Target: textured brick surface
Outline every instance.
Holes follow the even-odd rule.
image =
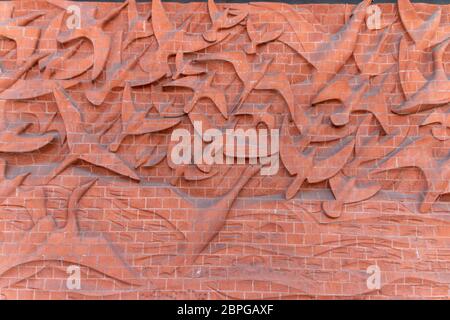
[[[356,5],[344,4],[291,5],[279,3],[221,4],[208,3],[75,3],[55,0],[41,1],[0,1],[0,297],[6,299],[229,299],[449,298],[450,280],[450,90],[449,71],[450,5],[412,4],[407,0],[377,5],[381,10],[379,24],[373,29],[369,0]],[[178,165],[168,157],[174,147],[171,132],[182,127],[194,133],[194,121],[202,121],[203,129],[254,128],[280,129],[279,170],[275,175],[262,175],[258,165],[248,164]],[[68,267],[80,266],[81,289],[67,288]],[[367,285],[373,265],[380,273],[380,288]]]

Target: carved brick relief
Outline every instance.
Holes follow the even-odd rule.
[[[128,298],[141,299],[190,299],[359,297],[448,298],[450,282],[450,139],[450,5],[430,5],[401,0],[396,4],[378,4],[382,14],[377,28],[368,26],[371,0],[355,5],[293,5],[265,2],[239,4],[191,3],[135,2],[110,3],[18,0],[0,2],[0,295],[4,299]],[[267,132],[277,131],[278,148],[270,147],[265,156],[280,160],[275,174],[262,174],[267,164],[257,162],[250,152],[240,158],[225,147],[216,149],[206,131],[227,135],[228,130],[251,129]],[[228,160],[220,163],[195,162],[196,154],[188,155],[190,163],[179,163],[170,157],[179,148],[172,138],[177,129],[190,133],[187,142]],[[81,288],[66,288],[67,268],[75,265],[81,269]],[[368,288],[366,269],[374,264],[381,269],[381,287]]]

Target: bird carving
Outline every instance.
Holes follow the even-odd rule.
[[[149,20],[151,16],[151,12],[149,12],[143,16],[140,16],[137,9],[137,5],[136,0],[128,0],[128,28],[127,35],[124,41],[123,45],[123,49],[125,49],[133,43],[134,41],[150,37],[153,35],[153,31],[151,23]]]
[[[121,88],[125,87],[127,83],[133,86],[140,86],[149,84],[160,79],[150,77],[145,73],[134,68],[138,65],[139,60],[144,55],[148,48],[147,46],[145,49],[138,54],[130,58],[125,63],[116,63],[110,69],[106,71],[106,77],[108,80],[104,85],[96,89],[87,90],[85,94],[87,99],[93,104],[97,106],[101,105],[104,101],[109,93],[115,88]]]
[[[6,90],[12,86],[28,71],[35,65],[37,62],[48,55],[45,53],[39,53],[33,55],[28,59],[22,63],[15,69],[0,73],[0,94]]]
[[[401,21],[408,34],[413,40],[417,48],[421,50],[431,47],[443,40],[442,37],[450,32],[450,26],[442,27],[439,26],[441,21],[442,11],[440,7],[437,7],[435,11],[425,20],[420,17],[410,0],[398,0],[398,9]]]
[[[385,157],[371,170],[370,177],[374,177],[378,173],[396,169],[411,167],[415,167],[419,169],[423,172],[427,183],[427,187],[419,209],[422,213],[430,212],[434,203],[440,195],[450,193],[450,150],[447,141],[441,141],[434,139],[431,135],[423,136],[411,136],[407,137],[400,147],[390,153]],[[436,154],[438,150],[440,154]]]
[[[280,155],[282,162],[290,174],[295,177],[287,189],[285,195],[287,200],[293,198],[297,193],[302,185],[306,180],[310,183],[320,182],[330,178],[340,171],[348,160],[353,150],[355,142],[353,137],[348,137],[342,140],[338,145],[333,147],[328,150],[328,154],[319,154],[317,148],[310,146],[310,136],[301,135],[297,142],[290,132],[290,125],[287,117],[284,117],[280,135]]]
[[[32,124],[29,122],[22,122],[17,124],[13,123],[6,118],[5,109],[6,101],[0,99],[0,152],[9,153],[22,153],[36,151],[49,144],[55,137],[53,133],[36,134],[24,133],[24,131]]]
[[[283,27],[275,30],[268,30],[268,25],[264,25],[262,29],[257,29],[254,22],[249,17],[246,24],[247,32],[251,41],[250,45],[246,45],[244,49],[247,54],[256,54],[257,50],[257,47],[270,42],[274,41],[279,38],[284,31]]]
[[[23,182],[29,174],[29,173],[20,174],[15,177],[11,179],[7,179],[6,174],[7,163],[5,159],[0,158],[0,204],[4,202]]]
[[[433,125],[432,130],[433,135],[436,139],[444,141],[450,138],[450,134],[447,132],[450,127],[450,109],[448,108],[444,109],[440,108],[438,109],[434,109],[423,121],[420,126]]]
[[[0,275],[4,275],[8,271],[15,267],[19,267],[27,263],[41,261],[45,260],[50,261],[54,260],[68,262],[92,269],[114,279],[134,285],[140,285],[139,275],[130,268],[118,254],[116,248],[101,234],[83,233],[78,224],[77,216],[79,209],[79,203],[82,198],[92,187],[96,183],[97,179],[92,179],[75,188],[68,198],[66,211],[67,213],[66,223],[62,228],[58,228],[53,217],[47,214],[36,221],[33,227],[18,241],[19,245],[14,252],[10,252],[7,256],[2,257],[0,263]],[[92,247],[100,248],[103,250],[101,255],[91,253]],[[66,246],[77,252],[60,250]],[[31,272],[36,272],[36,269],[32,268]]]
[[[331,100],[338,100],[342,102],[343,106],[343,110],[333,113],[330,118],[333,124],[337,126],[342,126],[349,123],[351,113],[357,111],[363,111],[372,113],[376,118],[386,133],[391,133],[393,129],[390,123],[389,115],[391,114],[390,110],[386,102],[386,98],[384,94],[387,90],[387,86],[391,87],[396,83],[392,81],[386,85],[385,82],[389,82],[389,79],[381,82],[378,86],[370,86],[369,77],[359,74],[353,77],[338,77],[327,86],[319,92],[312,102],[314,104]]]
[[[325,32],[319,23],[312,17],[312,13],[304,9],[298,12],[294,7],[285,4],[280,11],[277,3],[251,3],[253,5],[274,10],[278,14],[282,15],[294,32],[297,41],[292,41],[288,32],[283,34],[277,39],[291,47],[309,62],[318,71],[330,74],[335,74],[353,54],[356,44],[361,25],[365,19],[367,7],[371,4],[371,0],[364,0],[355,7],[350,18],[344,26],[336,34],[329,34]],[[313,34],[319,38],[315,41],[311,41],[308,37]]]
[[[13,18],[12,16],[14,9],[14,4],[8,6],[0,19],[0,37],[4,37],[12,40],[16,43],[17,53],[17,63],[22,64],[32,55],[36,48],[40,37],[41,29],[37,27],[26,26],[32,22],[45,14],[42,12],[35,12]]]
[[[217,41],[220,37],[220,31],[231,28],[241,23],[248,16],[248,11],[245,10],[235,9],[228,7],[223,11],[219,10],[214,0],[208,0],[208,10],[210,18],[212,22],[212,26],[203,35],[204,39],[210,42]]]
[[[152,3],[152,18],[151,20],[154,34],[158,44],[158,48],[156,52],[152,52],[145,56],[140,62],[140,64],[144,71],[149,72],[153,78],[160,78],[165,76],[172,77],[172,72],[168,64],[168,58],[179,53],[189,53],[199,51],[223,40],[227,35],[222,36],[214,42],[206,42],[201,35],[193,34],[183,30],[189,21],[189,19],[181,26],[178,29],[173,22],[169,19],[163,6],[161,0],[154,0]]]
[[[161,204],[154,196],[155,188],[162,190],[173,199],[170,205],[184,208],[186,215],[186,224],[180,226],[179,231],[184,235],[184,239],[177,246],[177,250],[172,253],[175,257],[174,261],[168,266],[174,271],[180,268],[187,267],[189,271],[192,266],[203,251],[207,248],[210,243],[219,233],[225,224],[229,212],[239,194],[252,177],[256,175],[260,170],[260,166],[256,165],[251,165],[244,168],[230,190],[223,195],[216,198],[206,199],[191,197],[173,187],[165,187],[160,185],[144,187],[140,189],[140,199],[145,199],[148,206],[152,208],[157,214]],[[120,192],[121,196],[130,199],[126,206],[136,208],[143,207],[136,197],[130,195],[134,193],[133,189],[119,189],[116,187],[111,187],[109,192],[114,194]],[[118,199],[114,202],[120,207],[124,207],[121,199]]]

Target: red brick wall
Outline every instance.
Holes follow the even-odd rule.
[[[213,24],[206,3],[138,3],[115,4],[25,0],[0,3],[0,154],[2,174],[0,184],[0,296],[5,299],[225,299],[448,298],[450,278],[450,155],[449,151],[450,109],[449,57],[450,5],[412,4],[405,0],[395,4],[379,4],[380,17],[377,21],[367,1],[359,5],[333,4],[288,5],[279,3],[239,4],[218,6]],[[279,170],[273,175],[262,175],[258,164],[177,165],[170,159],[172,131],[183,128],[193,132],[193,121],[201,121],[204,129],[259,128],[280,130]],[[76,13],[63,12],[75,3],[79,8],[81,24]]]

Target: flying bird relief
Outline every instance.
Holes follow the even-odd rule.
[[[167,151],[165,150],[157,150],[159,149],[156,145],[155,147],[142,149],[139,153],[136,154],[136,158],[135,169],[142,167],[146,168],[155,166],[162,162],[166,157],[167,155]]]
[[[174,177],[169,181],[173,186],[177,185],[181,178],[187,181],[202,181],[210,178],[216,175],[219,172],[211,165],[195,163],[193,153],[191,156],[190,163],[183,163],[179,164],[174,162],[171,156],[166,158],[168,166],[174,171]],[[167,154],[172,155],[176,146],[176,141],[171,140],[167,149]],[[190,140],[193,144],[196,134],[194,130],[194,133]]]
[[[173,253],[175,256],[175,260],[170,266],[174,269],[185,267],[190,268],[201,254],[207,249],[213,239],[217,236],[224,226],[229,212],[241,191],[249,181],[253,177],[259,172],[260,167],[256,165],[252,165],[243,169],[237,179],[233,184],[229,191],[218,197],[207,199],[192,197],[172,187],[155,186],[151,187],[148,186],[141,189],[141,195],[154,209],[158,213],[160,206],[157,199],[152,195],[155,188],[164,189],[167,194],[174,200],[171,204],[172,206],[180,202],[185,210],[187,216],[186,223],[178,229],[184,237],[177,247],[177,251]],[[120,194],[130,199],[129,206],[137,208],[142,207],[137,198],[130,196],[134,190],[130,189],[121,189]],[[116,187],[111,187],[111,192],[116,192],[120,190]]]
[[[151,11],[147,12],[144,16],[139,15],[136,0],[128,0],[128,28],[127,35],[123,43],[123,49],[125,49],[133,43],[134,41],[150,37],[153,35],[153,31],[152,26],[149,20],[151,16]]]
[[[421,124],[423,126],[432,125],[432,134],[436,139],[444,141],[450,138],[450,132],[449,134],[450,124],[450,111],[448,107],[445,110],[441,108],[435,109],[427,116]]]
[[[446,194],[450,192],[450,169],[449,160],[450,150],[447,142],[439,141],[430,136],[420,137],[410,136],[400,147],[390,153],[372,170],[371,175],[373,176],[381,172],[402,168],[415,167],[421,170],[425,177],[427,185],[424,196],[421,202],[419,209],[422,213],[429,212],[432,206],[439,196]],[[436,149],[441,150],[444,156],[436,155],[434,151]]]
[[[409,292],[412,297],[446,297],[450,280],[442,276],[442,265],[449,257],[442,247],[447,238],[450,191],[450,104],[449,57],[450,27],[448,6],[413,3],[409,0],[380,4],[382,28],[369,28],[371,0],[364,0],[357,4],[315,5],[261,2],[236,4],[197,3],[191,4],[128,0],[117,4],[58,0],[34,1],[0,1],[0,298],[40,297],[41,291],[51,297],[88,297],[191,298],[242,297],[246,298],[351,297],[386,298]],[[383,289],[368,289],[364,269],[380,260],[395,267],[383,271]],[[83,271],[82,290],[63,292],[66,265],[79,265]],[[265,175],[268,157],[277,161],[276,171]],[[175,142],[180,129],[189,136]],[[226,148],[231,137],[234,148]],[[177,152],[184,160],[176,161]]]
[[[324,201],[322,205],[324,211],[327,216],[331,218],[338,218],[342,213],[344,205],[363,201],[372,197],[382,188],[381,184],[377,182],[369,182],[359,181],[358,177],[347,176],[341,171],[329,179],[330,187],[336,200],[328,201]]]
[[[83,43],[82,39],[76,44],[68,49],[64,52],[59,53],[55,55],[51,61],[46,65],[43,74],[43,78],[45,79],[68,80],[76,77],[82,74],[88,70],[93,66],[93,61],[92,57],[87,57],[83,59],[76,59],[78,60],[71,59],[77,52]]]
[[[42,12],[36,12],[13,18],[12,15],[14,11],[14,4],[9,10],[5,11],[5,16],[1,17],[0,24],[0,37],[11,39],[16,43],[17,53],[17,63],[20,64],[26,61],[33,53],[37,46],[41,31],[38,27],[27,26],[32,22],[45,14]]]
[[[81,24],[80,28],[75,28],[61,33],[57,36],[57,40],[63,44],[74,40],[84,38],[89,40],[92,44],[94,48],[93,56],[94,62],[91,79],[94,80],[99,76],[106,64],[110,51],[112,39],[110,34],[107,33],[104,29],[107,23],[116,18],[119,14],[128,4],[128,2],[126,2],[113,10],[102,18],[96,18],[95,16],[96,10],[87,7],[85,11],[83,6],[81,9]],[[50,3],[67,10],[69,6],[77,4],[74,2],[68,1],[46,0]]]
[[[180,51],[176,54],[175,58],[176,70],[175,74],[172,77],[173,81],[183,76],[188,76],[199,75],[205,73],[206,73],[206,69],[203,68],[195,65],[192,60],[185,60],[184,57],[184,53]]]
[[[87,267],[93,270],[101,272],[109,277],[136,285],[141,284],[137,276],[117,253],[117,249],[102,235],[83,234],[78,224],[77,217],[80,200],[96,182],[96,178],[91,180],[74,189],[68,200],[66,223],[63,228],[57,228],[55,221],[51,215],[46,215],[42,218],[38,220],[31,230],[19,241],[20,245],[20,249],[10,253],[7,258],[2,258],[0,269],[0,275],[4,275],[10,269],[24,265],[31,262],[56,260],[68,262]],[[90,248],[92,246],[104,249],[103,254],[99,255],[92,252]],[[61,246],[67,246],[78,251],[66,253],[65,251],[61,251]]]
[[[58,50],[58,42],[56,39],[61,29],[64,18],[65,12],[61,12],[55,16],[49,23],[46,28],[42,32],[39,40],[37,49],[41,52],[49,53],[47,59],[40,60],[39,65],[40,70],[43,70],[48,62],[50,62],[53,57],[53,55],[57,54]]]
[[[253,117],[253,124],[256,128],[259,124],[264,124],[267,129],[276,129],[276,115],[271,111],[272,105],[268,104],[266,105],[258,106],[254,107],[244,106],[238,110],[235,114],[237,116],[241,115],[243,116],[247,115]],[[237,124],[239,123],[239,119],[236,123]]]
[[[35,151],[49,144],[55,137],[53,133],[36,134],[26,133],[26,129],[33,123],[18,121],[18,123],[7,120],[5,108],[6,101],[0,100],[0,152],[9,153],[22,153]]]
[[[26,61],[22,63],[14,70],[5,71],[0,74],[0,93],[4,91],[12,86],[37,63],[42,59],[48,55],[44,53],[45,54],[35,54]]]
[[[184,22],[183,25],[177,28],[167,15],[165,10],[160,0],[156,0],[152,2],[152,26],[158,45],[157,51],[145,56],[140,63],[141,67],[155,78],[159,78],[165,76],[171,76],[172,73],[168,64],[168,58],[179,53],[188,53],[200,51],[226,38],[227,35],[222,36],[214,42],[206,42],[201,35],[190,33],[184,30],[190,19]]]
[[[436,44],[436,40],[441,19],[441,8],[439,7],[426,19],[422,19],[412,3],[408,0],[398,0],[398,7],[399,13],[402,23],[408,34],[412,39],[418,49],[425,49]]]
[[[133,102],[130,85],[126,85],[123,95],[122,102],[121,121],[122,125],[121,132],[116,138],[114,142],[111,143],[109,148],[111,152],[116,152],[124,139],[130,135],[139,135],[162,131],[168,129],[177,125],[182,120],[179,118],[164,118],[158,115],[150,118],[147,115],[149,110],[143,111],[136,110]]]
[[[353,55],[353,56],[360,72],[364,74],[372,76],[382,74],[395,63],[395,57],[390,53],[386,53],[385,51],[392,29],[392,24],[391,24],[377,36],[377,41],[373,47],[369,50],[367,48],[367,42],[363,40],[365,35],[366,36],[370,35],[366,33],[359,36]]]
[[[382,159],[390,153],[396,150],[407,137],[410,127],[406,127],[406,132],[402,132],[401,128],[395,128],[391,133],[383,135],[377,134],[377,132],[368,132],[371,126],[373,115],[369,115],[360,123],[356,133],[354,155],[352,160],[348,162],[343,169],[343,173],[348,176],[353,176],[358,174],[358,171],[362,169],[362,165],[373,160]]]
[[[385,132],[390,133],[392,129],[389,118],[390,111],[387,106],[384,93],[386,89],[384,83],[375,87],[370,85],[369,77],[362,75],[358,75],[352,78],[345,77],[336,79],[329,84],[329,85],[319,92],[312,102],[314,104],[330,100],[338,100],[342,102],[343,106],[343,110],[333,113],[330,117],[332,123],[336,126],[343,126],[349,123],[351,113],[357,111],[363,111],[372,113],[377,119]]]
[[[246,10],[234,9],[230,7],[226,7],[222,12],[217,6],[213,0],[208,0],[208,10],[209,14],[212,24],[211,28],[203,34],[204,39],[211,42],[217,41],[221,36],[220,31],[232,28],[237,25],[241,23],[247,17],[248,13]]]
[[[211,100],[220,112],[225,119],[228,119],[228,110],[226,98],[224,92],[218,88],[214,87],[213,84],[215,74],[214,72],[206,76],[206,79],[202,79],[195,76],[184,77],[165,84],[164,87],[182,87],[191,89],[194,91],[194,95],[189,103],[184,108],[184,113],[190,113],[193,109],[199,100],[203,98],[207,98]]]
[[[410,95],[405,102],[400,105],[392,107],[392,111],[399,114],[411,114],[437,107],[447,103],[450,101],[450,82],[444,68],[443,56],[447,47],[450,42],[450,38],[447,39],[433,48],[433,75],[427,80],[416,67],[412,70],[406,70],[407,74],[402,80],[409,79],[420,79],[419,82],[417,91]],[[399,72],[401,73],[406,71],[400,70]]]
[[[89,55],[82,58],[78,56],[76,60],[71,58],[77,53],[84,42],[83,38],[65,50],[59,50],[57,37],[61,30],[62,24],[64,20],[65,12],[63,11],[56,15],[42,33],[38,47],[38,52],[48,53],[48,56],[39,61],[39,68],[43,73],[43,79],[52,79],[66,80],[71,79],[82,74],[88,70],[93,66],[94,61],[93,57]]]
[[[268,69],[274,58],[272,57],[267,58],[258,65],[255,71],[253,66],[248,63],[246,54],[242,52],[226,52],[222,53],[217,53],[207,54],[195,60],[200,61],[207,61],[216,60],[228,62],[232,64],[237,75],[242,82],[244,86],[243,90],[240,95],[238,103],[234,106],[233,111],[238,110],[244,103],[250,94],[254,89],[263,90],[273,90],[277,92],[282,96],[291,112],[295,114],[294,97],[288,79],[283,73],[276,72],[272,73],[268,73]]]
[[[54,94],[58,108],[64,122],[67,132],[67,144],[69,149],[69,153],[62,162],[50,173],[46,179],[48,182],[60,173],[79,160],[83,160],[97,166],[103,167],[120,175],[136,180],[140,180],[136,173],[117,155],[108,151],[104,146],[100,144],[100,138],[98,134],[87,132],[84,125],[82,113],[69,95],[62,87],[54,89]]]
[[[284,30],[283,28],[279,28],[276,30],[268,30],[268,25],[264,25],[262,29],[257,29],[257,28],[251,18],[248,18],[246,24],[247,32],[251,41],[251,44],[245,46],[244,50],[248,54],[257,54],[257,47],[264,44],[274,41],[278,38],[283,34]]]
[[[127,82],[134,86],[139,86],[151,83],[159,79],[150,78],[144,73],[140,73],[134,69],[138,64],[139,60],[145,53],[148,47],[141,52],[123,63],[117,63],[111,67],[111,70],[106,70],[106,77],[108,81],[100,88],[86,91],[86,98],[93,104],[98,106],[102,104],[108,95],[114,88],[125,87]]]

